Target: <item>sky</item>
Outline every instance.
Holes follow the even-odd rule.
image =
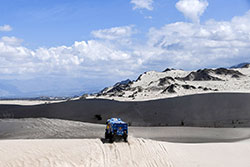
[[[243,62],[250,62],[250,0],[244,0],[126,0],[42,0],[0,0],[0,97],[24,97],[47,96],[69,96],[96,92],[119,81],[127,79],[136,79],[138,75],[146,71],[162,71],[167,68],[172,68],[188,70],[194,70],[202,68],[228,67]]]

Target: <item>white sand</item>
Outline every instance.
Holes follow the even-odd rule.
[[[0,166],[3,167],[74,167],[117,166],[137,166],[145,167],[149,166],[162,167],[194,167],[198,166],[205,167],[233,167],[237,166],[244,167],[248,167],[250,163],[250,145],[249,141],[233,143],[221,143],[199,144],[185,144],[161,142],[129,137],[129,143],[122,143],[104,144],[98,139],[94,139],[58,140],[4,140],[0,141]]]
[[[44,104],[57,103],[67,101],[65,100],[56,100],[52,101],[42,100],[0,100],[0,104],[11,105],[35,105]]]
[[[223,92],[227,93],[231,92],[244,93],[250,93],[250,68],[242,68],[237,69],[231,69],[240,72],[244,75],[239,78],[233,78],[232,75],[218,75],[214,73],[210,73],[211,76],[218,77],[224,81],[183,81],[179,80],[171,81],[171,84],[188,85],[195,86],[197,89],[185,89],[181,87],[175,88],[176,93],[167,93],[169,92],[161,93],[165,88],[170,85],[159,86],[159,78],[170,77],[174,78],[177,77],[184,77],[188,75],[191,71],[173,70],[165,72],[161,72],[151,71],[144,73],[141,77],[141,79],[133,83],[130,87],[135,89],[133,90],[123,91],[124,93],[123,97],[115,96],[109,97],[109,95],[101,96],[95,97],[97,96],[92,96],[86,97],[90,99],[92,98],[113,99],[111,100],[125,101],[144,101],[149,100],[166,98],[197,94],[206,93],[216,92],[220,93]],[[198,89],[198,86],[214,89],[205,91],[202,89]],[[131,95],[136,92],[137,92],[134,98],[128,97]],[[137,87],[142,87],[142,92],[138,91]],[[112,89],[114,87],[110,87],[108,90]],[[216,89],[219,91],[214,91]]]
[[[73,121],[55,119],[35,118],[28,118],[24,119],[0,119],[0,139],[66,139],[73,139],[94,138],[98,138],[100,139],[104,137],[105,125],[88,123]],[[129,127],[129,135],[138,138],[142,138],[163,141],[172,142],[195,143],[222,142],[227,142],[238,141],[250,138],[250,128],[213,128],[191,127]]]
[[[111,144],[109,143],[102,143],[101,139],[104,135],[104,125],[100,125],[71,121],[40,119],[4,119],[0,121],[0,135],[2,139],[0,142],[0,167],[90,167],[134,166],[145,167],[149,166],[166,167],[194,167],[198,166],[205,167],[233,167],[237,166],[244,167],[248,167],[250,163],[250,142],[249,138],[250,132],[249,128],[203,128],[181,127],[129,127],[129,143],[120,142]],[[79,137],[84,138],[95,137],[92,139],[51,139],[13,140],[16,138],[62,138]],[[172,142],[164,142],[141,138],[141,137],[158,139]],[[192,143],[175,143],[172,141],[183,142],[194,142]],[[229,141],[238,141],[236,142],[227,142]]]

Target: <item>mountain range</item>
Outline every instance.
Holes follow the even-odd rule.
[[[98,98],[118,100],[123,101],[144,100],[148,100],[164,98],[172,97],[195,94],[203,93],[216,92],[250,92],[250,63],[241,63],[241,64],[227,68],[223,68],[201,69],[194,71],[188,71],[172,69],[168,68],[162,72],[150,71],[140,75],[135,81],[127,80],[119,82],[112,86],[104,89],[98,93],[90,96],[87,98]]]
[[[24,81],[16,80],[0,80],[0,98],[30,98],[47,96],[48,97],[69,97],[80,96],[84,93],[99,92],[89,95],[84,94],[84,98],[99,98],[119,100],[123,101],[140,100],[148,100],[187,95],[192,94],[214,92],[250,92],[250,63],[241,63],[239,64],[228,68],[206,69],[202,69],[194,71],[189,71],[173,69],[168,68],[161,72],[149,71],[142,74],[135,80],[126,79],[126,80],[119,82],[98,92],[100,84],[95,87],[94,88],[92,83],[87,83],[88,85],[92,85],[92,88],[90,88],[80,91],[83,86],[81,80],[75,82],[60,78],[53,78],[49,79],[45,78],[36,78]],[[37,86],[38,81],[40,83],[44,83],[44,86]],[[54,89],[48,89],[48,83],[50,88]],[[73,89],[73,87],[78,87],[77,89]]]

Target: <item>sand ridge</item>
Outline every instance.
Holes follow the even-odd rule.
[[[89,139],[51,140],[6,140],[0,141],[0,166],[17,167],[76,167],[121,166],[127,166],[146,167],[150,166],[161,167],[192,167],[196,166],[209,167],[213,166],[222,167],[226,166],[231,167],[237,166],[246,167],[250,164],[250,160],[248,156],[250,152],[250,147],[249,142],[226,143],[198,144],[184,144],[161,142],[139,138],[130,138],[128,143],[123,143],[103,144],[100,139]]]
[[[144,101],[160,99],[190,95],[209,93],[228,93],[232,92],[239,93],[250,93],[250,67],[247,68],[238,68],[232,69],[228,68],[210,69],[206,69],[194,71],[189,71],[170,69],[167,71],[161,72],[153,71],[149,71],[139,76],[137,80],[130,83],[126,85],[115,85],[107,88],[103,91],[98,94],[96,94],[86,97],[90,99],[96,98],[107,99],[122,101]],[[193,75],[197,73],[205,76],[198,76],[201,77],[205,77],[198,80],[193,80]],[[187,80],[180,79],[187,77],[188,76],[191,78]],[[218,78],[218,80],[214,79],[212,78]]]
[[[250,127],[250,93],[211,93],[207,94],[200,94],[156,100],[135,102],[122,102],[103,99],[86,99],[76,100],[59,103],[27,106],[9,105],[0,105],[0,118],[49,118],[79,121],[104,124],[108,118],[115,117],[120,117],[133,126],[192,126],[215,127]]]
[[[226,166],[231,167],[237,166],[246,167],[250,164],[249,153],[250,155],[250,132],[249,128],[205,128],[183,127],[129,127],[129,134],[128,143],[120,142],[108,143],[103,140],[105,125],[93,124],[80,122],[40,118],[24,119],[4,119],[0,120],[0,166],[7,167],[94,167],[105,166],[114,167],[118,166],[139,167],[192,167],[196,166],[209,167],[213,166],[222,167]],[[196,143],[194,139],[199,139]],[[165,141],[157,141],[155,140],[164,140]],[[191,144],[190,139],[193,141]]]
[[[0,140],[13,139],[83,139],[96,138],[100,139],[104,138],[105,126],[106,125],[88,123],[55,119],[35,118],[28,118],[24,119],[0,119]],[[226,142],[234,142],[244,140],[250,138],[250,128],[211,128],[189,127],[133,127],[129,126],[129,136],[137,138],[142,138],[155,140],[162,141],[184,143],[203,143]]]

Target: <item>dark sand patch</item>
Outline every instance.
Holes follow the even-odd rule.
[[[135,102],[122,102],[110,100],[98,99],[90,99],[71,101],[59,103],[29,106],[7,105],[0,105],[0,118],[47,118],[71,120],[94,123],[104,124],[109,117],[120,117],[131,125],[134,126],[188,126],[211,127],[250,127],[250,93],[210,93],[208,94],[199,94],[158,100]]]

